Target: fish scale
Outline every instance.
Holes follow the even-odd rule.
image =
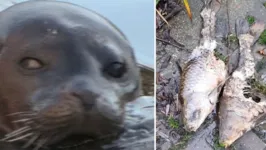
[[[209,52],[203,53],[203,55],[190,60],[186,65],[183,72],[181,79],[181,85],[179,97],[181,101],[182,106],[183,110],[183,119],[187,130],[195,131],[203,122],[208,115],[214,108],[218,98],[219,91],[217,91],[213,98],[208,97],[211,92],[224,80],[225,80],[226,72],[225,66],[223,62],[219,60],[216,60],[215,56],[213,55],[214,51],[210,51],[206,50]],[[211,98],[213,103],[214,101],[214,104],[209,103]],[[197,112],[200,112],[197,117]]]
[[[208,66],[203,62],[207,62],[206,61],[204,57],[199,57],[201,58],[196,58],[196,59],[189,62],[187,66],[187,69],[184,70],[185,74],[183,75],[187,77],[185,79],[184,77],[183,83],[182,81],[184,88],[182,89],[186,89],[189,90],[189,87],[193,86],[202,87],[202,89],[197,89],[198,92],[204,88],[209,88],[210,92],[214,87],[203,87],[210,84],[208,83],[212,82],[209,80],[205,80],[206,78],[207,77],[212,75],[209,75],[211,72],[212,71],[210,67],[212,66]],[[209,79],[211,79],[210,77]],[[195,89],[194,87],[193,89]]]
[[[202,38],[200,46],[196,47],[193,51],[188,61],[183,69],[181,77],[179,93],[178,98],[181,103],[182,107],[182,111],[183,119],[186,130],[191,131],[196,131],[215,107],[221,88],[218,88],[223,81],[225,81],[226,75],[227,73],[225,65],[223,61],[217,59],[214,55],[214,50],[216,47],[216,41],[212,39],[212,35],[214,30],[215,14],[211,9],[205,8],[201,14],[205,22],[202,31],[203,38]]]

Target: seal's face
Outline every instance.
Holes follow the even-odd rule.
[[[16,138],[31,140],[30,144],[36,141],[47,143],[52,143],[57,142],[70,135],[77,134],[86,134],[93,138],[97,138],[116,133],[121,126],[123,119],[123,112],[125,103],[134,99],[139,95],[139,72],[134,58],[132,49],[123,35],[106,20],[94,13],[79,7],[64,3],[36,1],[37,2],[28,2],[16,5],[3,12],[0,16],[0,39],[2,43],[0,59],[0,94],[1,114],[0,123],[3,128],[10,132],[6,140],[16,141]],[[6,117],[7,113],[12,115]]]

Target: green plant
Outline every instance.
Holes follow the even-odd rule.
[[[227,59],[227,57],[220,53],[215,49],[214,52],[215,57],[221,60],[226,63]]]
[[[214,150],[224,150],[225,149],[225,145],[220,143],[219,143],[218,139],[216,143],[215,141],[214,148]]]
[[[156,0],[156,6],[158,4],[160,0]]]
[[[213,138],[213,143],[214,141],[213,148],[215,150],[225,150],[225,145],[219,142],[219,138],[218,131],[216,131]]]
[[[260,36],[259,39],[259,44],[266,45],[266,30],[264,30]]]
[[[263,5],[266,9],[266,2],[264,2]]]
[[[172,117],[170,117],[168,118],[168,122],[170,126],[170,127],[174,129],[174,128],[178,128],[179,126],[179,122]]]
[[[184,150],[185,149],[187,145],[189,140],[190,140],[192,136],[193,135],[187,132],[186,133],[180,140],[177,144],[173,149],[174,150]]]
[[[232,34],[230,34],[228,38],[229,38],[229,42],[234,43],[238,43],[239,41],[236,35]]]
[[[253,16],[247,16],[247,20],[250,26],[251,25],[255,22],[255,17]]]
[[[255,79],[249,79],[248,81],[252,89],[254,89],[260,93],[265,94],[266,94],[266,85],[265,85],[261,83]]]

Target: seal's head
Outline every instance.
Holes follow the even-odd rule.
[[[30,144],[35,143],[44,144],[52,144],[75,134],[84,134],[94,138],[98,138],[115,133],[119,130],[123,121],[124,106],[126,102],[134,99],[140,94],[139,71],[134,56],[133,50],[123,34],[113,25],[103,17],[89,10],[71,4],[51,1],[32,1],[18,4],[11,7],[0,13],[0,44],[1,46],[0,57],[0,127],[2,132],[6,132],[5,141],[15,141],[19,139],[26,139]]]

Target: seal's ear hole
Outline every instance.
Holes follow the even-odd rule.
[[[20,62],[21,67],[25,69],[32,70],[40,69],[44,66],[42,62],[39,60],[34,58],[26,57],[28,58],[23,58]]]
[[[104,72],[110,76],[116,78],[120,78],[124,76],[124,75],[127,71],[126,64],[121,62],[114,62],[105,67]]]

